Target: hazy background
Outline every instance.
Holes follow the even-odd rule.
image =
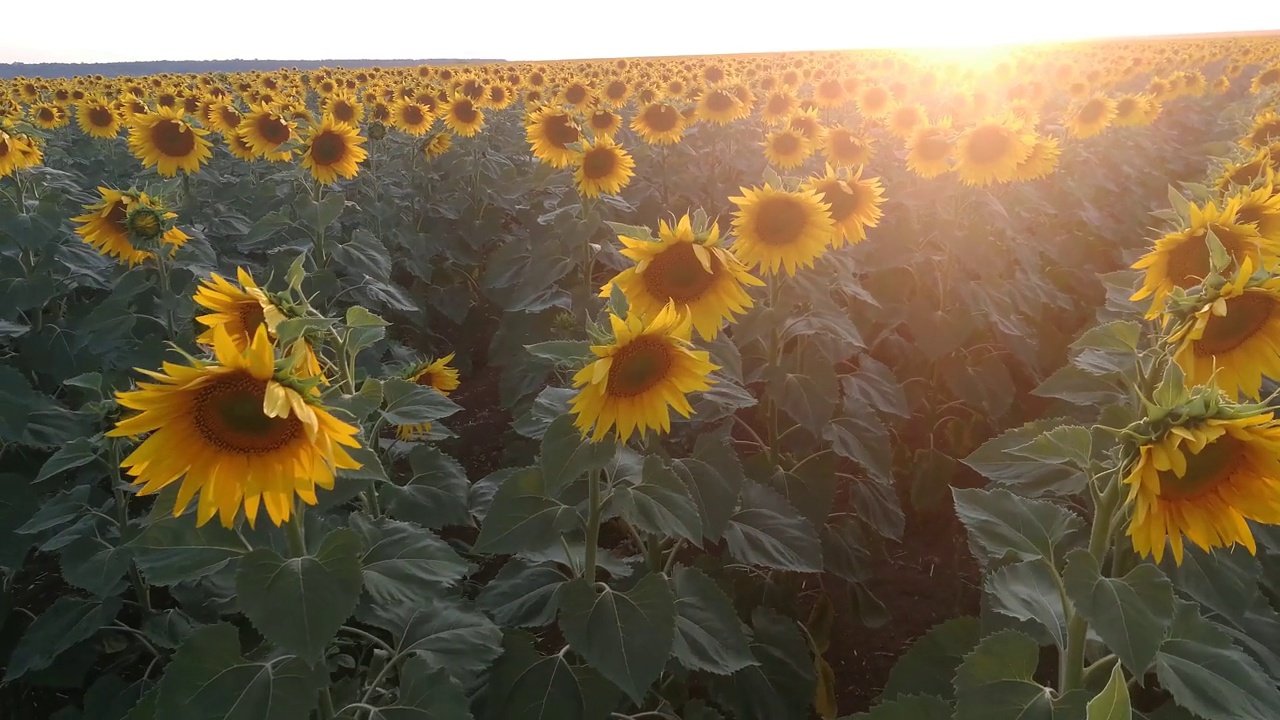
[[[953,46],[1040,42],[1114,36],[1138,36],[1280,29],[1280,2],[1229,3],[1182,0],[1070,0],[1063,2],[992,0],[834,0],[703,2],[698,0],[572,1],[560,0],[452,2],[282,2],[278,0],[218,0],[212,3],[154,2],[141,5],[90,0],[51,0],[31,3],[5,14],[15,26],[0,34],[0,63],[256,59],[307,60],[359,58],[484,58],[526,60],[882,47]]]

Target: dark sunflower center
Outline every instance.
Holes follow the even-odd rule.
[[[49,108],[40,108],[37,113],[37,118],[44,122],[52,122],[56,117],[56,116],[53,110]]]
[[[704,77],[707,82],[713,84],[721,82],[725,78],[725,74],[722,69],[715,67],[709,67],[704,72]]]
[[[593,148],[584,154],[582,166],[584,176],[589,179],[596,180],[608,177],[614,170],[617,165],[617,156],[613,149],[607,146]]]
[[[707,272],[695,254],[691,244],[681,243],[672,246],[653,258],[642,276],[650,294],[660,299],[673,299],[680,305],[696,301],[712,286],[723,267],[720,260],[712,254],[711,262],[712,272]]]
[[[157,99],[157,105],[164,107],[172,107],[177,103],[177,98],[172,94],[167,93],[160,95]]]
[[[816,136],[818,129],[817,121],[812,118],[806,116],[794,117],[790,123],[790,129],[799,132],[807,138],[812,139]]]
[[[225,127],[233,129],[239,125],[242,119],[240,113],[230,107],[224,106],[219,111],[222,122]]]
[[[857,194],[846,190],[842,183],[836,180],[826,180],[818,184],[817,189],[823,201],[831,206],[831,214],[834,221],[838,223],[843,222],[853,216],[861,204]]]
[[[582,103],[587,98],[587,91],[585,87],[579,84],[576,84],[569,87],[565,93],[565,98],[567,102],[576,105]]]
[[[303,431],[302,423],[293,414],[286,418],[269,418],[262,410],[267,383],[244,371],[226,373],[199,390],[192,407],[192,420],[202,439],[222,452],[241,455],[262,455],[280,449],[301,436]]]
[[[1185,474],[1180,478],[1172,471],[1159,471],[1160,497],[1171,500],[1190,500],[1218,489],[1223,483],[1228,482],[1245,456],[1245,448],[1242,442],[1229,435],[1225,435],[1208,444],[1197,454],[1193,454],[1183,445],[1187,465]]]
[[[90,124],[96,127],[104,128],[108,127],[112,124],[114,117],[108,108],[101,106],[93,106],[88,113],[88,117]]]
[[[1010,136],[1003,127],[991,125],[977,128],[971,136],[968,146],[969,157],[975,164],[984,165],[994,163],[1004,159],[1012,149],[1012,144]]]
[[[877,110],[883,108],[889,99],[889,93],[885,88],[875,87],[867,90],[863,96],[863,105],[869,110]]]
[[[801,140],[798,135],[791,133],[783,133],[775,136],[772,140],[772,146],[775,153],[784,156],[789,156],[798,153],[801,148]]]
[[[242,329],[249,337],[253,337],[257,330],[265,321],[265,313],[260,303],[255,300],[244,300],[236,303],[235,312]]]
[[[1227,314],[1223,316],[1211,316],[1206,324],[1202,338],[1194,343],[1194,352],[1200,356],[1209,356],[1227,353],[1246,343],[1267,325],[1276,309],[1276,302],[1265,294],[1247,291],[1244,295],[1226,300]]]
[[[1251,141],[1257,145],[1269,144],[1273,139],[1280,139],[1280,120],[1274,120],[1266,123],[1253,131],[1250,136]]]
[[[773,246],[783,246],[793,244],[802,237],[809,221],[809,210],[799,201],[792,197],[784,195],[765,197],[760,203],[757,210],[757,235],[762,243]]]
[[[470,100],[460,102],[454,103],[452,111],[455,118],[460,122],[464,124],[472,124],[476,119],[477,113]]]
[[[677,127],[680,116],[677,110],[669,105],[664,104],[648,107],[644,113],[644,121],[654,132],[661,133],[670,132]]]
[[[1210,270],[1209,264],[1210,258],[1207,243],[1207,233],[1200,231],[1171,250],[1168,259],[1168,277],[1176,285],[1183,288],[1190,288],[1200,283]],[[1246,241],[1236,233],[1220,225],[1212,225],[1214,232],[1227,251],[1238,263],[1248,255],[1248,246]]]
[[[185,123],[172,119],[163,119],[151,127],[151,139],[156,148],[164,155],[171,157],[185,157],[193,151],[196,145],[196,139],[194,135]]]
[[[911,128],[918,122],[919,118],[917,109],[913,106],[905,106],[895,111],[894,116],[894,122],[897,127],[902,128]]]
[[[568,115],[554,115],[547,118],[544,125],[546,136],[551,143],[561,148],[578,141],[581,136]]]
[[[641,336],[617,351],[613,358],[608,375],[607,392],[611,397],[635,397],[652,388],[668,376],[674,361],[672,348],[663,340],[650,336]]]
[[[919,158],[925,160],[940,160],[946,157],[950,150],[950,144],[944,137],[937,133],[933,133],[922,138],[915,144],[915,149]]]
[[[347,151],[347,143],[345,138],[340,134],[331,130],[325,130],[312,139],[311,152],[312,161],[320,165],[330,165],[338,163],[346,157]]]
[[[605,93],[608,98],[613,101],[617,101],[622,99],[626,95],[627,87],[625,83],[618,80],[614,80],[607,85]]]
[[[1079,122],[1086,124],[1092,124],[1100,121],[1104,118],[1105,112],[1105,105],[1101,100],[1093,99],[1083,105],[1078,115]]]
[[[122,201],[115,201],[112,205],[106,217],[107,222],[111,223],[116,229],[122,232],[126,232],[125,220],[127,216],[127,205]]]
[[[290,136],[290,129],[283,119],[270,115],[263,115],[258,122],[258,128],[261,135],[267,142],[273,146],[279,145],[287,141]]]
[[[1280,83],[1280,68],[1273,68],[1265,71],[1258,77],[1258,81],[1259,85],[1268,85]]]
[[[464,83],[462,90],[462,94],[467,97],[474,100],[480,98],[484,92],[483,86],[477,80],[469,80]]]
[[[733,108],[736,98],[722,91],[713,91],[707,98],[707,106],[709,110],[718,113],[727,112]]]
[[[598,130],[607,130],[613,127],[615,116],[610,112],[597,112],[591,116],[591,126]]]
[[[1125,97],[1118,101],[1116,108],[1118,117],[1129,117],[1137,113],[1138,104],[1136,100],[1129,97]]]
[[[340,122],[352,122],[355,118],[355,108],[349,103],[345,101],[336,101],[331,108],[331,113],[335,119]]]
[[[789,96],[778,94],[770,96],[766,104],[766,111],[771,114],[782,114],[788,112],[791,108],[791,101]]]
[[[1230,182],[1241,185],[1249,185],[1263,173],[1265,166],[1260,160],[1245,164],[1239,168],[1230,175]]]
[[[414,380],[415,384],[425,387],[429,387],[439,389],[439,388],[436,382],[436,377],[434,371],[422,371]]]
[[[411,104],[402,108],[400,115],[403,122],[410,127],[414,127],[423,123],[426,118],[421,108],[415,104]]]
[[[836,99],[840,97],[843,91],[843,87],[837,79],[828,79],[820,83],[818,90],[820,96],[830,99]]]

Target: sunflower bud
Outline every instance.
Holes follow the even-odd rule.
[[[382,122],[374,121],[368,127],[368,135],[371,139],[380,140],[386,136],[386,127]]]
[[[132,203],[125,220],[125,226],[134,238],[145,244],[155,244],[165,231],[167,222],[163,212],[143,203]]]

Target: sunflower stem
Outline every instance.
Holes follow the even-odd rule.
[[[585,530],[585,542],[583,572],[583,577],[590,582],[594,582],[596,577],[597,559],[597,550],[601,521],[602,510],[600,482],[600,473],[599,469],[592,469],[588,475],[589,505],[587,522]]]
[[[113,495],[115,499],[120,533],[123,538],[126,534],[129,524],[128,509],[128,497],[123,490],[123,481],[120,474],[120,460],[117,442],[110,442],[110,463]],[[131,560],[129,564],[129,577],[139,604],[147,616],[153,611],[149,592],[149,588],[141,576],[136,564]]]
[[[771,398],[766,403],[767,427],[768,438],[767,449],[768,456],[772,464],[777,465],[780,455],[778,446],[779,442],[777,404]],[[767,365],[766,371],[779,366],[780,332],[776,323],[771,323],[766,360]],[[780,283],[775,273],[770,273],[767,279],[769,302],[769,310],[777,308],[780,294]]]
[[[321,222],[321,204],[323,197],[323,188],[318,182],[313,184],[314,190],[314,201],[316,208],[316,216],[314,241],[316,252],[316,261],[319,268],[327,267],[328,263],[328,257],[325,242],[325,228]]]
[[[335,717],[336,713],[329,687],[326,686],[319,691],[319,716],[321,720],[331,720]]]
[[[1089,621],[1072,609],[1068,609],[1068,632],[1065,652],[1060,665],[1060,692],[1065,693],[1081,687],[1084,679],[1084,653]],[[1096,506],[1088,549],[1089,553],[1101,567],[1111,545],[1116,511],[1121,495],[1119,478],[1112,475]]]
[[[163,246],[154,251],[160,295],[159,301],[162,307],[162,317],[169,339],[174,341],[176,335],[175,322],[172,311],[168,301],[172,294],[171,282],[168,259],[165,255],[165,250]]]
[[[304,520],[304,508],[296,505],[285,525],[286,544],[291,558],[299,558],[306,555],[305,533],[303,524]]]

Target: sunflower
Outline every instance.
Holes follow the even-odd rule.
[[[1176,563],[1181,564],[1184,554],[1183,536],[1204,550],[1241,544],[1256,553],[1255,542],[1247,521],[1280,524],[1280,426],[1269,412],[1248,417],[1206,418],[1173,427],[1167,434],[1140,446],[1138,458],[1133,462],[1122,482],[1129,487],[1127,502],[1133,507],[1127,533],[1137,554],[1161,562],[1168,541]]]
[[[1061,152],[1059,142],[1056,137],[1037,135],[1031,153],[1018,165],[1015,171],[1015,180],[1028,181],[1048,177],[1057,167]]]
[[[690,341],[692,321],[688,315],[677,310],[674,303],[668,303],[648,324],[636,313],[630,313],[626,320],[610,314],[614,339],[610,344],[592,346],[591,350],[599,358],[574,374],[574,386],[580,390],[569,402],[570,413],[576,415],[575,424],[585,436],[590,432],[593,441],[601,441],[615,426],[618,439],[625,443],[636,430],[643,435],[650,429],[660,432],[669,432],[671,407],[687,419],[693,411],[686,397],[688,393],[707,390],[714,381],[708,375],[720,368],[710,362],[709,352],[691,349]]]
[[[141,487],[137,494],[150,495],[182,479],[172,513],[180,515],[198,494],[197,525],[203,525],[217,513],[223,526],[232,527],[242,506],[249,524],[254,525],[260,505],[265,505],[270,520],[278,526],[291,518],[295,495],[310,505],[317,502],[315,487],[332,489],[337,469],[357,469],[361,466],[342,447],[358,448],[357,428],[337,419],[319,400],[316,390],[303,390],[298,379],[276,369],[276,358],[265,327],[259,327],[247,348],[240,350],[222,326],[214,330],[214,362],[191,359],[188,365],[165,363],[162,372],[146,372],[156,383],[140,383],[137,390],[117,393],[119,405],[140,412],[117,423],[106,435],[116,438],[150,434],[121,464]]]
[[[1174,360],[1183,368],[1188,384],[1207,385],[1211,382],[1232,397],[1238,393],[1252,400],[1259,400],[1262,377],[1280,377],[1280,277],[1269,277],[1261,282],[1250,282],[1254,267],[1247,257],[1239,269],[1236,279],[1224,287],[1216,297],[1211,297],[1168,338],[1175,345]]]
[[[883,214],[879,207],[884,203],[883,188],[878,178],[861,178],[862,169],[852,176],[838,172],[830,165],[826,165],[826,175],[808,179],[802,187],[817,193],[822,202],[828,205],[835,230],[832,236],[832,247],[839,249],[847,241],[851,244],[866,240],[866,228],[876,226]]]
[[[807,137],[789,128],[783,128],[769,133],[763,143],[765,155],[769,163],[784,170],[788,170],[797,167],[803,163],[813,152],[813,144]]]
[[[1280,191],[1272,183],[1268,182],[1254,189],[1241,191],[1239,195],[1238,219],[1240,223],[1254,225],[1263,239],[1280,243]]]
[[[867,85],[859,94],[856,103],[859,113],[865,118],[878,118],[886,116],[892,110],[893,96],[887,88],[881,85]]]
[[[20,136],[10,134],[0,128],[0,178],[6,177],[18,169],[24,168],[33,164],[30,160],[32,152],[36,152],[26,139]]]
[[[422,105],[411,99],[403,99],[395,103],[390,110],[392,123],[396,128],[413,136],[420,136],[426,134],[434,124],[435,116]]]
[[[226,146],[229,152],[234,156],[243,161],[250,162],[258,158],[252,148],[243,137],[235,133],[225,135]]]
[[[446,125],[454,134],[466,137],[472,137],[480,131],[484,123],[484,114],[470,98],[458,95],[446,104],[443,109],[443,117]]]
[[[761,120],[767,124],[772,125],[780,124],[788,118],[798,107],[799,102],[795,95],[789,90],[779,90],[769,93],[761,107]]]
[[[827,162],[838,167],[854,167],[868,165],[874,154],[874,142],[872,138],[843,127],[837,126],[826,130],[823,134],[821,147]]]
[[[122,124],[120,118],[112,106],[103,99],[95,97],[85,100],[78,105],[76,111],[76,121],[83,132],[91,137],[102,139],[108,139],[115,138],[119,133]]]
[[[283,145],[295,137],[296,123],[292,122],[281,113],[266,104],[258,104],[243,118],[237,130],[239,135],[258,157],[263,157],[272,162],[288,161],[292,156],[292,150],[279,150]]]
[[[569,166],[578,152],[568,146],[581,142],[582,138],[578,125],[569,113],[559,108],[548,106],[532,112],[526,120],[526,136],[535,157],[554,168],[559,169]]]
[[[339,176],[350,179],[358,173],[358,164],[366,158],[368,153],[362,146],[366,141],[353,126],[339,122],[330,116],[326,116],[320,124],[312,128],[303,144],[302,164],[320,184],[331,185]]]
[[[918,104],[902,104],[897,106],[889,113],[887,125],[890,132],[897,137],[905,139],[910,137],[916,128],[927,123],[927,116],[924,108]]]
[[[141,160],[146,167],[156,167],[158,173],[165,177],[172,177],[180,170],[188,174],[198,171],[201,164],[211,157],[210,142],[204,138],[210,131],[195,127],[186,121],[179,110],[161,108],[156,111],[134,116],[129,127],[129,145],[133,154]]]
[[[1226,202],[1221,209],[1212,201],[1202,206],[1191,204],[1189,210],[1189,227],[1165,235],[1156,241],[1153,249],[1132,265],[1134,269],[1146,270],[1143,284],[1129,299],[1136,301],[1151,297],[1153,302],[1146,316],[1153,319],[1163,310],[1167,296],[1176,286],[1185,289],[1198,285],[1212,270],[1207,235],[1211,231],[1238,266],[1248,259],[1255,265],[1269,267],[1277,260],[1280,244],[1262,239],[1256,226],[1242,223],[1238,217],[1239,199]]]
[[[644,316],[657,315],[668,302],[687,310],[694,327],[702,339],[709,341],[715,338],[725,321],[734,321],[736,313],[742,313],[754,305],[744,286],[760,286],[764,283],[753,276],[739,260],[721,246],[718,224],[702,232],[695,232],[687,213],[672,228],[665,220],[659,221],[659,240],[618,236],[625,248],[620,253],[635,262],[635,266],[622,271],[603,287],[600,297],[610,297],[615,286],[623,292],[631,309]]]
[[[452,145],[452,135],[447,132],[440,132],[435,134],[423,143],[423,152],[428,159],[432,159],[448,152]]]
[[[707,88],[699,95],[696,112],[697,118],[719,125],[725,125],[744,116],[744,103],[728,88]]]
[[[196,338],[196,342],[205,345],[212,345],[218,328],[223,328],[240,350],[246,348],[260,326],[265,327],[271,340],[275,341],[279,325],[289,316],[277,301],[255,282],[251,275],[242,268],[237,268],[238,287],[216,273],[211,274],[210,278],[202,281],[193,298],[197,305],[211,311],[194,319],[207,328]],[[289,349],[291,357],[296,359],[295,372],[304,378],[317,378],[326,383],[319,361],[309,341],[303,338],[296,341]]]
[[[407,368],[403,375],[405,379],[420,386],[430,387],[447,396],[460,385],[458,370],[448,365],[453,359],[455,354],[451,353],[441,358],[417,363]],[[396,426],[397,437],[401,440],[408,441],[423,439],[429,436],[432,425],[428,422],[417,424]]]
[[[826,250],[835,232],[835,225],[828,206],[814,190],[789,191],[774,189],[767,182],[763,188],[741,188],[742,196],[728,198],[739,207],[732,222],[737,238],[732,248],[735,255],[750,268],[762,267],[764,272],[777,273],[781,266],[793,277],[798,267],[811,267],[816,259]]]
[[[1112,121],[1115,126],[1136,126],[1150,124],[1154,117],[1155,100],[1150,95],[1142,94],[1128,94],[1120,97],[1115,103],[1115,113]]]
[[[146,247],[168,246],[171,256],[191,238],[173,225],[171,221],[177,217],[175,213],[169,212],[142,192],[134,190],[119,191],[99,186],[100,202],[85,206],[86,214],[70,218],[81,225],[74,231],[104,256],[117,258],[131,267],[153,257],[153,252]]]
[[[238,137],[237,131],[243,119],[243,115],[232,102],[224,100],[211,103],[207,108],[205,114],[206,126],[218,131],[227,139],[229,144],[232,137]],[[249,156],[252,157],[252,149]]]
[[[356,127],[364,118],[365,110],[363,105],[353,97],[342,91],[326,98],[323,105],[324,113],[332,117],[335,121]]]
[[[631,181],[635,164],[630,154],[610,138],[596,138],[590,143],[584,145],[584,149],[574,159],[576,167],[574,177],[579,193],[585,197],[598,197],[601,193],[615,195]]]
[[[1274,110],[1269,110],[1258,115],[1249,131],[1240,141],[1241,145],[1249,149],[1268,146],[1273,142],[1280,140],[1280,115]]]
[[[1216,188],[1220,191],[1228,191],[1233,186],[1252,186],[1260,180],[1266,183],[1272,182],[1275,172],[1271,150],[1268,146],[1257,149],[1249,159],[1239,163],[1229,163],[1222,171],[1216,183]]]
[[[1273,86],[1280,85],[1280,63],[1266,68],[1260,71],[1258,75],[1254,77],[1250,85],[1250,91],[1254,94],[1260,94],[1266,88]]]
[[[954,151],[950,119],[943,118],[939,122],[917,127],[906,143],[907,155],[906,160],[908,169],[922,178],[932,178],[945,173],[951,169],[950,161]]]
[[[617,113],[602,107],[597,109],[586,118],[586,124],[591,129],[594,136],[613,138],[621,127],[622,117]]]
[[[1064,119],[1069,133],[1075,138],[1088,138],[1099,134],[1110,124],[1117,114],[1117,109],[1114,101],[1104,95],[1095,95],[1086,101],[1075,106],[1068,110]]]
[[[1026,130],[1021,121],[1007,117],[987,119],[961,133],[956,144],[955,155],[956,163],[955,170],[960,176],[962,182],[968,185],[985,186],[995,182],[1007,182],[1015,178],[1018,165],[1030,155],[1034,145],[1034,136]]]
[[[39,103],[29,108],[29,115],[32,123],[41,129],[50,130],[59,128],[69,123],[69,117],[65,109],[58,105],[51,103]]]
[[[836,108],[846,103],[849,99],[844,86],[838,77],[828,77],[817,83],[813,89],[813,100],[819,108]]]
[[[683,136],[685,121],[683,114],[673,105],[662,102],[653,102],[641,108],[631,120],[631,127],[646,143],[658,145],[678,143]]]

